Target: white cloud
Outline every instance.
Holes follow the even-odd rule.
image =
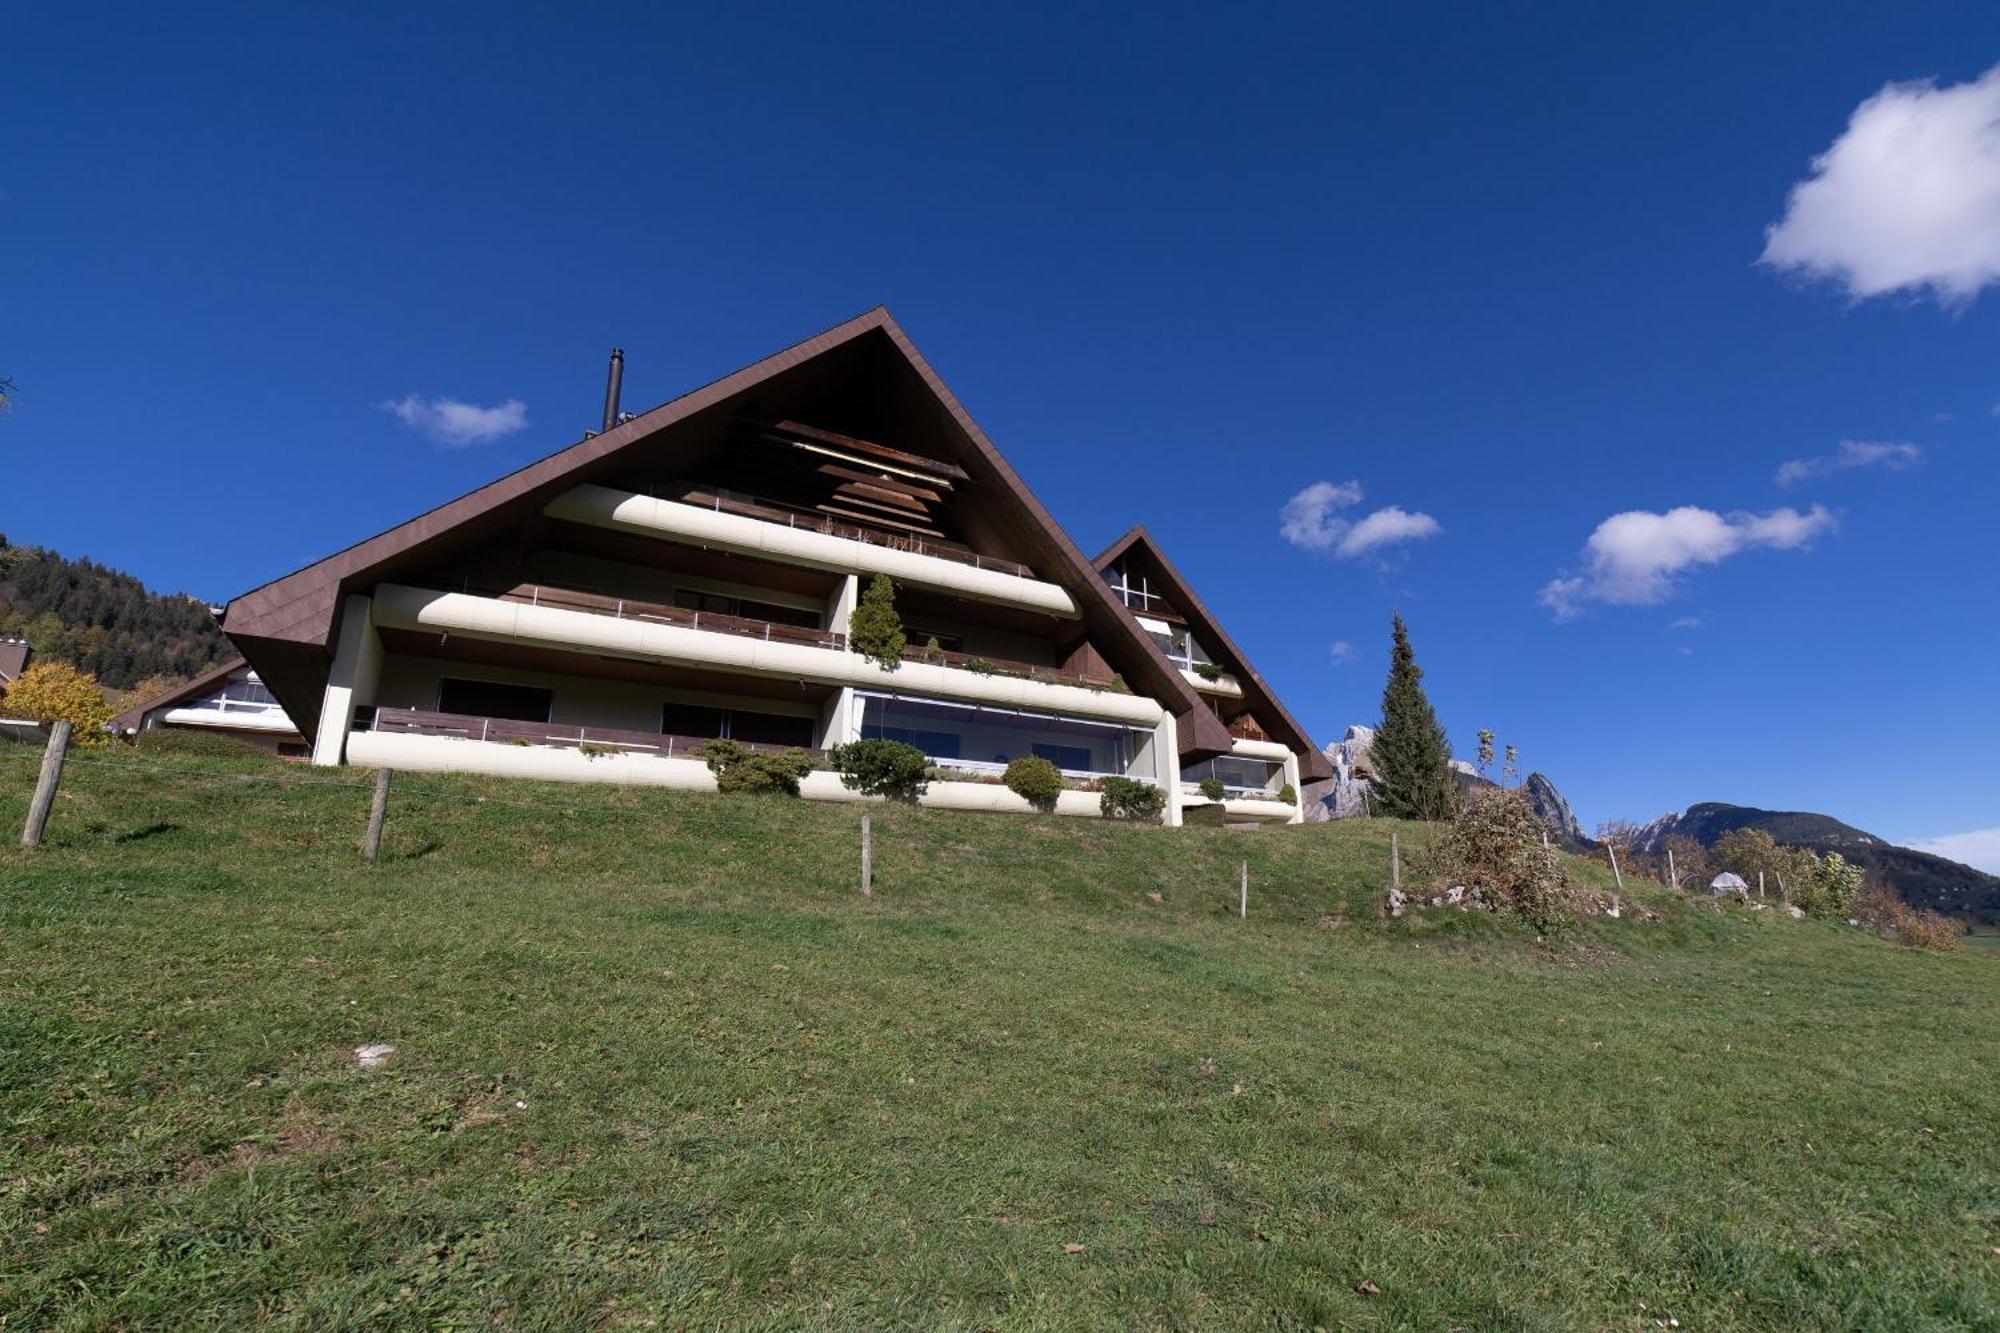
[[[1585,573],[1551,580],[1541,591],[1540,600],[1561,621],[1575,617],[1587,601],[1623,605],[1657,604],[1670,596],[1680,573],[1697,566],[1712,565],[1749,549],[1797,550],[1837,526],[1832,512],[1817,504],[1804,513],[1787,506],[1762,515],[1740,511],[1725,515],[1689,505],[1660,514],[1637,510],[1614,515],[1600,523],[1585,545]]]
[[[1354,525],[1340,542],[1337,553],[1344,557],[1357,556],[1380,547],[1409,541],[1426,539],[1441,533],[1441,524],[1428,514],[1408,512],[1397,506],[1388,506],[1371,513]]]
[[[1885,442],[1843,440],[1833,454],[1786,461],[1776,470],[1775,479],[1779,486],[1786,487],[1801,481],[1825,476],[1834,472],[1876,466],[1898,471],[1915,466],[1923,457],[1921,447],[1905,441]]]
[[[1669,631],[1693,630],[1701,627],[1703,623],[1700,617],[1690,616],[1682,616],[1672,621],[1668,626]]]
[[[445,449],[457,449],[485,443],[519,432],[528,425],[522,400],[510,398],[493,407],[483,407],[448,397],[434,397],[427,400],[413,393],[401,399],[384,402],[379,406]]]
[[[2000,277],[2000,66],[1975,81],[1941,88],[1932,80],[1890,84],[1857,106],[1844,133],[1812,162],[1812,176],[1791,188],[1783,219],[1767,228],[1762,263],[1834,281],[1856,300],[1902,291],[1930,294],[1944,306],[1962,306]]]
[[[1355,658],[1355,648],[1350,642],[1343,640],[1333,642],[1329,649],[1331,661],[1337,666],[1346,664]]]
[[[2000,874],[2000,828],[1990,828],[1911,842],[1907,845],[1917,850],[1948,858],[1994,874]]]
[[[1359,505],[1364,495],[1359,482],[1334,483],[1321,480],[1305,488],[1288,499],[1280,513],[1280,534],[1288,542],[1304,550],[1328,552],[1342,558],[1353,558],[1390,545],[1432,537],[1443,531],[1439,522],[1427,514],[1410,512],[1393,505],[1375,510],[1356,521],[1341,512]]]

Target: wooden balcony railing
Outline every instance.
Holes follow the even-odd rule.
[[[846,636],[837,631],[784,624],[714,612],[696,611],[669,605],[524,583],[507,590],[467,590],[516,603],[602,615],[805,646],[845,650]]]
[[[932,650],[918,644],[908,644],[903,651],[903,660],[958,668],[985,674],[1027,679],[1044,683],[1098,690],[1122,691],[1116,680],[1063,671],[1054,668],[943,649]]]
[[[396,708],[381,707],[359,711],[356,727],[379,732],[451,737],[505,744],[565,748],[601,747],[612,752],[649,754],[656,757],[699,758],[698,750],[714,739],[677,736],[654,732],[503,719]],[[736,742],[753,751],[772,753],[801,749],[812,758],[822,758],[821,750],[750,742]]]
[[[484,588],[468,583],[462,591],[515,603],[675,626],[762,640],[842,651],[848,648],[846,635],[838,631],[791,625],[543,585],[523,584],[506,589]],[[904,648],[903,661],[932,663],[977,672],[1102,691],[1129,692],[1119,681],[1032,664],[941,649],[933,651],[912,643]]]
[[[1028,565],[1000,557],[983,555],[956,543],[914,535],[899,534],[837,521],[829,516],[759,497],[751,498],[725,497],[710,489],[692,487],[671,498],[682,503],[885,547],[1027,578],[1037,577]]]

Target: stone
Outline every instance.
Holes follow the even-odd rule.
[[[396,1047],[388,1044],[371,1044],[355,1048],[354,1055],[357,1062],[364,1069],[377,1067],[396,1051]]]
[[[1402,916],[1407,900],[1406,895],[1399,889],[1392,887],[1388,892],[1385,899],[1386,908],[1389,916],[1393,918]]]

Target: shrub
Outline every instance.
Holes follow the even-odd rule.
[[[945,653],[936,637],[931,635],[921,651],[921,658],[925,663],[935,665],[943,665],[947,659]]]
[[[619,752],[619,748],[615,745],[601,742],[583,741],[577,747],[580,754],[587,759],[591,759],[613,755]]]
[[[1219,803],[1224,800],[1226,789],[1224,784],[1219,778],[1210,777],[1200,780],[1198,788],[1202,795],[1210,801]]]
[[[1111,776],[1103,779],[1100,809],[1105,818],[1156,821],[1165,808],[1166,792],[1154,784],[1130,778]]]
[[[886,739],[866,739],[834,746],[828,756],[847,787],[864,794],[913,803],[921,797],[926,789],[930,762],[922,750],[904,742]]]
[[[0,696],[0,711],[7,715],[47,723],[66,720],[72,724],[72,742],[81,745],[107,744],[112,738],[104,729],[112,714],[110,706],[94,677],[63,662],[46,662],[26,668]]]
[[[1224,668],[1217,664],[1209,662],[1194,663],[1193,669],[1195,673],[1204,680],[1211,682],[1219,681],[1225,673]]]
[[[1961,921],[1936,912],[1911,908],[1891,891],[1880,885],[1869,885],[1857,898],[1854,908],[1857,919],[1881,934],[1909,946],[1936,952],[1957,950],[1966,927]]]
[[[1285,783],[1276,796],[1280,802],[1294,805],[1298,804],[1298,794],[1296,788],[1291,783]]]
[[[870,579],[857,605],[849,615],[848,640],[853,650],[867,657],[885,670],[894,671],[901,665],[907,641],[903,625],[894,603],[895,585],[886,575],[877,574]]]
[[[1465,802],[1447,830],[1431,847],[1427,870],[1440,888],[1460,886],[1477,890],[1497,906],[1516,912],[1546,937],[1563,934],[1573,921],[1568,902],[1569,882],[1559,857],[1543,845],[1544,828],[1523,792],[1512,789],[1487,790]]]
[[[997,671],[995,664],[982,657],[975,656],[967,659],[963,664],[964,669],[983,675],[994,675]]]
[[[1793,872],[1796,882],[1790,884],[1789,901],[1811,915],[1843,919],[1849,916],[1863,885],[1864,873],[1861,867],[1849,863],[1837,852],[1830,852],[1821,857],[1808,853],[1802,856]]]
[[[740,743],[729,740],[715,740],[705,744],[696,752],[716,777],[718,790],[725,793],[799,795],[800,780],[813,769],[811,760],[803,750],[794,749],[773,753],[757,752]]]
[[[1052,762],[1039,756],[1028,756],[1013,760],[1006,768],[1003,781],[1009,789],[1043,812],[1052,811],[1063,788],[1063,780],[1060,772]]]

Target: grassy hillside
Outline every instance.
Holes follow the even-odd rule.
[[[1596,920],[1567,952],[1551,955],[1504,923],[1455,910],[1379,923],[1368,909],[1386,874],[1389,824],[1357,823],[1240,833],[886,809],[876,812],[877,897],[854,894],[856,810],[749,799],[399,778],[383,864],[358,864],[366,776],[142,753],[76,758],[42,852],[13,850],[34,756],[0,745],[0,1316],[6,1327],[480,1327],[1437,1328],[1976,1328],[2000,1323],[2000,970],[1991,956],[1914,954],[1850,929],[1659,897],[1659,920]],[[1238,858],[1252,866],[1251,919],[1233,917]],[[355,1047],[394,1044],[379,1068],[358,1068]]]

